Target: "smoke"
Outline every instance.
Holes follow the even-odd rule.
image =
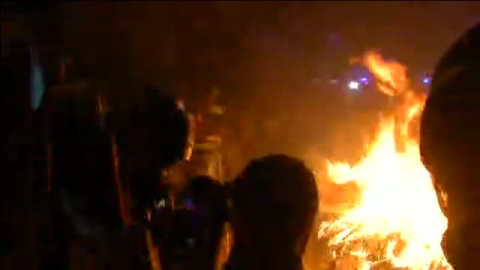
[[[345,134],[359,126],[374,122],[375,115],[366,116],[350,110],[338,88],[328,85],[329,77],[349,67],[348,58],[368,48],[382,48],[389,55],[395,55],[415,70],[431,68],[445,47],[466,27],[464,23],[474,16],[475,5],[467,3],[444,3],[438,6],[425,2],[409,5],[402,3],[371,4],[355,2],[340,5],[332,2],[310,3],[284,2],[280,3],[258,2],[253,3],[227,2],[178,3],[172,2],[75,2],[60,4],[62,42],[65,49],[76,55],[87,76],[158,85],[171,85],[184,84],[186,104],[205,99],[213,85],[218,86],[227,107],[226,140],[232,149],[240,148],[236,163],[244,163],[251,157],[274,152],[284,152],[298,156],[313,150],[330,154],[340,151],[330,147],[336,141],[347,141],[348,137],[363,141],[362,134]],[[348,145],[350,150],[356,146]]]

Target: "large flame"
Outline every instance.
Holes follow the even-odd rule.
[[[405,66],[398,63],[384,60],[380,55],[374,52],[367,52],[362,61],[376,77],[379,90],[391,97],[395,109],[393,114],[382,119],[374,142],[368,146],[368,151],[361,161],[353,165],[340,162],[327,162],[328,178],[337,184],[353,183],[357,185],[360,197],[354,206],[345,211],[336,220],[323,222],[320,227],[319,236],[328,240],[329,250],[337,262],[348,259],[349,266],[337,264],[337,268],[352,269],[393,268],[424,269],[450,269],[441,248],[442,236],[447,227],[447,220],[442,213],[428,172],[422,164],[419,152],[418,141],[411,131],[411,123],[420,113],[425,101],[425,96],[417,94],[410,89]]]

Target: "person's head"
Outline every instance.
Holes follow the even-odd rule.
[[[121,118],[119,131],[117,135],[117,140],[121,154],[128,158],[129,169],[133,179],[129,182],[134,201],[138,201],[138,208],[143,209],[152,203],[153,198],[158,194],[160,187],[160,174],[168,168],[185,160],[191,147],[191,127],[188,115],[176,99],[165,94],[159,89],[147,85],[143,90],[139,99],[131,103],[124,114],[128,119]]]
[[[443,247],[448,260],[457,269],[473,269],[480,253],[480,217],[478,213],[480,206],[480,85],[480,25],[477,25],[453,45],[447,52],[436,67],[432,83],[431,92],[426,102],[421,122],[420,143],[420,149],[425,166],[431,172],[442,209],[450,222],[444,237]]]
[[[191,128],[189,116],[178,100],[170,96],[161,93],[161,90],[147,85],[144,92],[144,99],[138,111],[139,117],[136,124],[142,126],[146,142],[145,149],[156,166],[164,168],[187,158],[187,154],[191,143],[190,138]]]
[[[192,195],[192,198],[195,204],[202,205],[210,205],[225,204],[225,193],[222,184],[218,181],[209,176],[203,175],[199,176],[195,176],[192,180],[191,178],[190,187]]]
[[[170,229],[165,230],[164,226],[154,226],[153,233],[167,238],[159,238],[160,244],[162,260],[165,268],[172,269],[172,265],[182,265],[182,269],[214,269],[224,231],[224,227],[226,220],[226,205],[225,194],[222,185],[219,181],[207,176],[194,176],[182,192],[178,194],[175,204],[175,210],[171,212],[172,218]],[[157,220],[160,224],[165,222],[163,216],[159,216]]]
[[[318,193],[313,173],[300,160],[284,155],[272,155],[251,161],[243,171],[234,181],[232,189],[232,222],[235,238],[235,246],[240,246],[250,253],[245,255],[252,261],[273,260],[284,262],[290,260],[301,259],[307,243],[318,208]]]

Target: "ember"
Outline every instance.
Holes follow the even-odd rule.
[[[445,258],[440,244],[443,234],[447,227],[447,220],[442,213],[428,172],[421,163],[417,138],[413,133],[413,121],[418,117],[425,102],[425,96],[411,90],[406,73],[406,67],[396,62],[388,62],[375,52],[367,52],[362,61],[376,77],[379,90],[393,99],[395,109],[393,114],[381,119],[375,139],[368,147],[364,158],[356,164],[350,164],[332,161],[327,161],[328,177],[331,182],[341,185],[354,183],[358,188],[354,205],[344,210],[333,219],[324,221],[320,226],[318,236],[328,242],[329,256],[334,260],[336,269],[452,269]]]

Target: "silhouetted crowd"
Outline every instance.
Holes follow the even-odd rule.
[[[175,99],[150,86],[143,87],[141,96],[118,108],[96,90],[79,90],[72,86],[66,90],[47,92],[38,110],[13,107],[12,112],[30,111],[28,125],[9,120],[6,140],[10,148],[31,125],[39,125],[43,135],[15,145],[29,145],[31,156],[23,157],[22,149],[15,155],[7,149],[8,183],[26,175],[17,173],[33,165],[42,185],[33,184],[47,190],[45,227],[40,226],[40,269],[69,269],[69,248],[75,239],[82,238],[90,252],[107,261],[105,268],[134,269],[234,269],[304,269],[302,258],[319,209],[319,192],[313,174],[300,159],[280,154],[274,154],[252,160],[233,180],[217,179],[204,175],[188,175],[185,183],[166,181],[168,168],[188,161],[192,145],[190,141],[193,130],[187,113]],[[441,207],[450,222],[442,244],[446,255],[455,269],[476,269],[480,255],[480,92],[480,26],[476,26],[454,44],[440,61],[435,71],[431,91],[422,116],[420,149],[425,166],[431,172]],[[19,71],[2,63],[3,91],[22,89],[24,77],[16,75]],[[8,193],[24,188],[10,183],[1,188],[5,207],[13,207],[14,195]],[[7,255],[18,247],[8,236],[2,238],[2,256]],[[2,216],[2,235],[12,226],[12,210]],[[231,243],[224,244],[227,236],[233,236]],[[19,160],[30,160],[22,167]]]

